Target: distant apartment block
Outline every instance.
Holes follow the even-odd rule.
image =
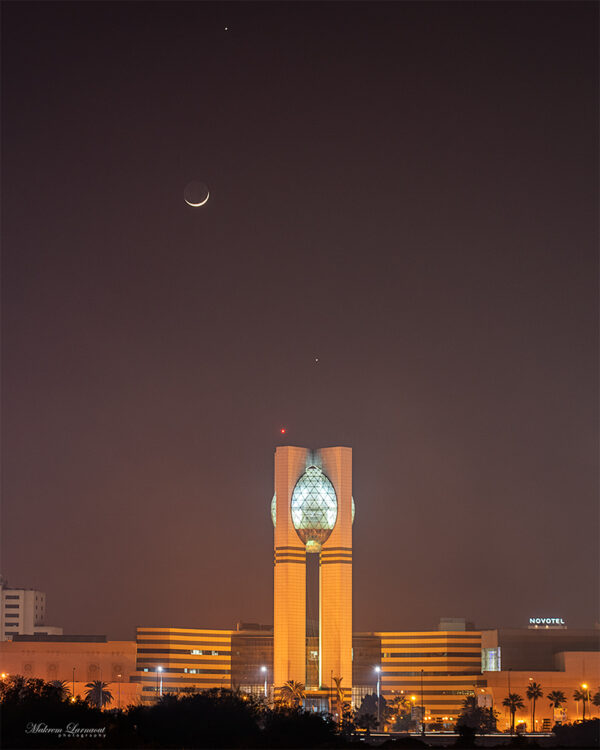
[[[38,634],[61,635],[63,631],[61,627],[49,626],[45,624],[46,612],[46,593],[33,589],[8,587],[5,582],[0,580],[0,641],[11,640],[16,635],[31,635]]]

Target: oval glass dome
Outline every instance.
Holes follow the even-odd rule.
[[[272,498],[271,505],[271,514],[272,522],[275,529],[276,526],[276,494],[274,494]],[[352,524],[354,522],[355,516],[355,502],[353,496],[351,499]]]
[[[331,534],[337,519],[337,499],[334,487],[331,482],[321,469],[315,466],[309,466],[299,479],[293,491],[291,501],[291,512],[292,522],[300,538],[306,545],[307,552],[316,552],[320,550],[321,546]]]

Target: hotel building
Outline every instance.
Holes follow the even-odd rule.
[[[448,721],[457,718],[466,697],[473,694],[483,683],[481,672],[481,633],[477,631],[453,631],[382,632],[377,634],[381,643],[381,694],[389,701],[399,694],[408,696],[413,705],[422,707],[425,716],[431,716],[432,720],[448,717]]]

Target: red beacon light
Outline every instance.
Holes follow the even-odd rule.
[[[280,432],[282,435],[286,433],[287,432],[286,428],[282,428],[281,427]]]

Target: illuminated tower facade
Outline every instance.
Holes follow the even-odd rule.
[[[271,510],[275,528],[274,595],[274,651],[273,680],[276,692],[286,681],[293,680],[306,684],[306,554],[319,554],[319,688],[329,689],[332,677],[341,677],[346,699],[350,701],[352,682],[352,527],[354,512],[352,493],[352,449],[347,447],[335,447],[313,450],[306,448],[285,446],[277,448],[275,455],[275,490]]]

